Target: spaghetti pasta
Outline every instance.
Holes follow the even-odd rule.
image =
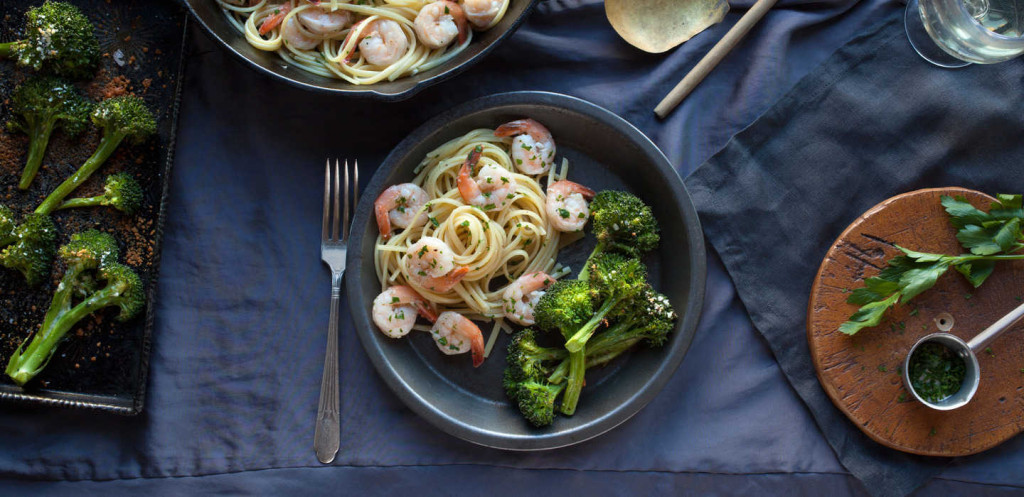
[[[356,85],[365,85],[410,76],[443,64],[465,49],[473,39],[472,30],[460,28],[460,38],[435,49],[427,45],[437,45],[436,40],[426,43],[422,40],[424,21],[423,8],[436,0],[323,0],[316,3],[305,0],[215,0],[235,28],[257,49],[275,52],[288,63],[311,73],[326,77],[340,79]],[[457,23],[479,30],[489,29],[499,22],[508,8],[509,0],[461,0],[467,12],[452,1],[452,9],[445,7],[441,16],[434,19],[443,31]],[[417,37],[417,24],[421,29]]]
[[[517,172],[508,153],[513,139],[496,137],[492,129],[477,129],[444,144],[427,154],[415,171],[416,175],[412,182],[426,191],[429,201],[418,210],[409,226],[386,239],[378,237],[375,253],[375,266],[382,290],[394,285],[409,285],[442,310],[455,311],[477,320],[501,319],[503,315],[502,293],[509,283],[527,272],[543,271],[555,277],[569,272],[555,264],[561,234],[550,225],[545,209],[545,194],[539,180],[546,178],[550,182],[563,178],[568,167],[565,161],[557,175],[554,170],[545,175],[529,176]],[[458,174],[469,153],[476,149],[480,151],[479,166],[496,165],[506,170],[510,181],[517,185],[504,209],[471,206],[463,200],[458,187]],[[419,284],[405,260],[411,247],[424,237],[433,237],[441,240],[453,251],[455,265],[469,268],[464,277],[448,291],[438,292]]]

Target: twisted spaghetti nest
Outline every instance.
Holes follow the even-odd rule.
[[[306,0],[215,0],[235,28],[245,35],[247,41],[257,49],[275,52],[285,61],[308,72],[326,77],[340,79],[356,85],[372,84],[386,80],[391,81],[425,71],[443,64],[465,49],[473,39],[473,31],[469,29],[464,41],[433,49],[420,42],[415,32],[414,23],[421,9],[435,0],[324,0],[315,5]],[[379,66],[369,63],[358,50],[360,36],[375,20],[389,20],[397,22],[406,38],[407,45],[404,54],[388,66]],[[331,34],[321,35],[300,27],[303,36],[321,39],[315,49],[303,50],[286,41],[283,27],[304,10],[318,8],[326,12],[347,11],[354,15],[354,24]],[[509,0],[501,0],[501,4],[492,22],[479,30],[490,29],[502,19],[509,5]],[[284,15],[274,21],[275,27],[261,34],[261,28],[268,17]],[[353,37],[348,36],[353,29],[357,30]]]
[[[545,208],[545,194],[540,181],[545,178],[549,183],[565,177],[568,165],[564,159],[558,174],[553,169],[545,174],[530,176],[517,172],[508,153],[512,139],[495,137],[492,129],[477,129],[444,144],[429,153],[418,166],[412,182],[426,191],[430,200],[417,212],[411,225],[385,240],[378,235],[375,252],[375,266],[382,290],[395,285],[409,285],[442,310],[455,311],[477,320],[501,319],[503,311],[502,293],[511,282],[527,272],[543,271],[557,278],[569,271],[556,263],[561,234],[549,224]],[[467,204],[460,194],[457,184],[459,171],[468,154],[477,147],[481,149],[480,166],[491,164],[506,169],[518,186],[508,206],[501,210],[487,210]],[[453,250],[455,265],[469,267],[469,272],[449,291],[437,292],[419,285],[409,274],[405,260],[409,248],[422,238],[429,236],[443,240]]]

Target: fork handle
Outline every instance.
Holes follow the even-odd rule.
[[[340,290],[343,271],[334,271],[332,275],[332,290],[327,347],[323,372],[314,439],[314,447],[318,459],[321,463],[328,464],[334,461],[340,445],[338,350],[338,315],[340,299]]]

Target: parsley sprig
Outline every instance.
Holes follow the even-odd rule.
[[[993,272],[996,261],[1024,259],[1024,253],[1017,253],[1024,247],[1022,195],[999,194],[987,213],[976,208],[961,197],[941,196],[941,203],[950,217],[951,224],[957,229],[957,239],[969,253],[957,256],[919,252],[896,245],[904,253],[891,259],[879,275],[865,280],[865,287],[853,290],[846,302],[862,306],[838,330],[851,336],[862,329],[880,325],[886,310],[899,303],[905,303],[934,286],[938,279],[950,268],[957,270],[977,289]]]

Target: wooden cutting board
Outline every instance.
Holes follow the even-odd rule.
[[[1019,305],[1024,297],[1024,261],[999,262],[993,275],[977,290],[951,268],[932,289],[889,311],[883,324],[848,337],[837,329],[859,306],[845,303],[850,290],[863,286],[863,279],[877,275],[887,260],[901,253],[894,245],[920,251],[951,254],[963,253],[940,201],[940,195],[962,196],[986,212],[994,199],[977,191],[960,188],[923,189],[891,198],[866,211],[841,234],[828,252],[815,279],[808,304],[807,331],[811,355],[820,382],[836,406],[862,431],[879,443],[902,451],[929,456],[958,456],[972,454],[994,447],[1024,430],[1024,326],[1020,322],[995,341],[989,350],[978,355],[982,375],[978,393],[968,405],[952,411],[935,411],[915,401],[902,385],[900,369],[909,348],[921,337],[938,331],[938,316],[948,312],[954,320],[950,333],[967,340]]]

